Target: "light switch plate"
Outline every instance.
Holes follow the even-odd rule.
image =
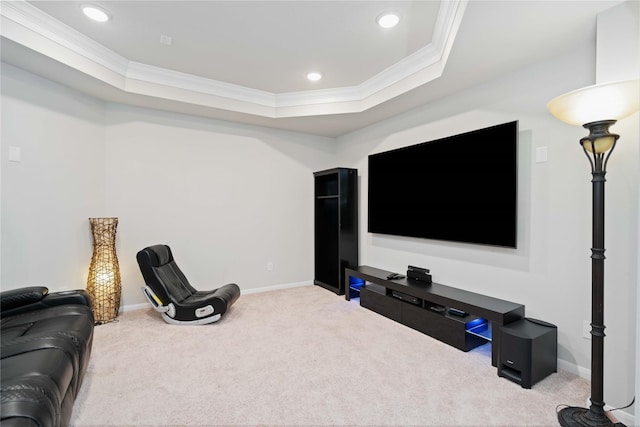
[[[9,161],[16,162],[21,162],[21,152],[20,147],[13,146],[9,146]]]
[[[535,157],[536,159],[536,163],[542,163],[547,162],[548,158],[548,154],[546,145],[543,147],[537,147],[536,149],[536,153]]]

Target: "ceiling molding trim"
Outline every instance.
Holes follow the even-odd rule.
[[[259,105],[253,102],[247,102],[239,100],[235,98],[221,97],[214,94],[208,94],[201,91],[194,91],[187,89],[168,85],[158,84],[144,80],[138,80],[130,77],[126,82],[125,92],[170,101],[176,101],[180,103],[208,108],[214,108],[271,118],[276,118],[276,113],[273,107]]]
[[[442,1],[439,13],[445,14],[447,18],[436,21],[432,43],[436,45],[436,49],[444,54],[441,59],[444,65],[447,60],[454,43],[456,36],[468,4],[468,0],[461,1]],[[439,28],[439,25],[446,25],[444,29]]]
[[[444,62],[448,56],[445,52],[446,45],[445,40],[454,40],[458,30],[468,0],[458,0],[454,1],[441,1],[431,43],[403,59],[360,85],[368,97],[407,78],[416,73],[429,68],[444,69]],[[440,76],[423,81],[423,84]],[[424,73],[430,75],[433,73]]]
[[[361,101],[366,106],[350,112],[358,112],[372,107],[437,78],[441,76],[449,53],[463,17],[468,0],[441,1],[431,43],[408,56],[357,86],[311,91],[307,91],[275,94],[276,108],[328,103]],[[376,103],[366,102],[372,98],[377,99]],[[423,78],[416,79],[416,73]],[[398,91],[399,85],[403,89]]]
[[[273,93],[224,82],[201,77],[189,74],[166,69],[146,64],[130,61],[126,73],[126,78],[138,80],[162,86],[166,86],[211,95],[252,103],[272,108],[275,107],[275,97]]]
[[[433,46],[430,44],[404,58],[397,63],[357,86],[275,94],[276,107],[291,107],[314,104],[324,104],[329,103],[362,101],[377,94],[383,95],[386,90],[393,85],[424,69],[438,63],[441,53],[436,51]],[[393,96],[388,96],[384,100],[389,100]]]
[[[50,40],[118,74],[125,75],[129,61],[123,57],[47,14],[23,0],[3,2],[0,11],[1,15],[30,30],[37,34]]]
[[[359,86],[346,87],[323,89],[296,92],[280,93],[275,95],[275,106],[278,108],[302,106],[318,104],[328,104],[332,103],[360,101],[363,97]]]
[[[0,14],[0,35],[2,39],[13,42],[15,46],[21,46],[24,51],[24,56],[30,56],[30,53],[36,53],[100,81],[123,91],[125,87],[125,77],[120,73],[99,64],[84,56],[64,47],[48,38],[43,36],[20,24]],[[27,66],[26,70],[37,74],[46,76],[46,71],[36,67]],[[3,50],[1,60],[12,63]],[[13,48],[13,56],[17,54]],[[18,65],[22,61],[18,60]]]
[[[126,92],[139,93],[165,99],[269,117],[289,117],[360,112],[393,98],[441,76],[463,16],[468,0],[441,1],[431,43],[356,86],[284,93],[273,93],[135,62],[123,57],[50,16],[23,0],[2,3],[0,15],[16,24],[0,27],[0,34],[20,44]]]

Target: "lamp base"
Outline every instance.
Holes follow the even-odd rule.
[[[566,407],[558,412],[558,420],[561,426],[566,427],[578,427],[582,426],[597,427],[609,427],[613,426],[620,427],[624,427],[624,424],[620,423],[615,423],[610,420],[603,411],[595,411],[590,409],[578,407]]]

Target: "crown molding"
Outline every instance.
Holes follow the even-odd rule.
[[[273,108],[275,105],[275,95],[272,93],[216,80],[201,77],[190,74],[179,72],[141,63],[130,61],[125,74],[127,79],[133,79],[162,86],[172,87],[189,91],[239,100]]]
[[[116,53],[47,14],[23,0],[13,0],[11,1],[3,1],[0,6],[0,14],[17,24],[55,43],[105,67],[114,72],[123,75],[125,74],[129,61],[124,57]]]
[[[131,61],[64,24],[23,0],[2,1],[0,8],[1,24],[0,35],[39,53],[71,67],[128,93],[139,94],[213,108],[222,109],[274,118],[361,112],[393,98],[441,76],[463,16],[468,0],[453,0],[441,2],[431,43],[356,86],[284,93],[273,93]]]

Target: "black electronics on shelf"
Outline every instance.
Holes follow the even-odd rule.
[[[357,169],[341,168],[336,168],[314,173],[315,189],[315,228],[314,251],[315,255],[314,270],[314,284],[330,290],[342,296],[349,287],[349,283],[345,284],[344,275],[345,268],[358,266],[358,212]]]
[[[421,281],[427,283],[432,283],[432,276],[428,273],[431,273],[429,269],[422,268],[409,265],[407,271],[407,277],[416,280]]]

